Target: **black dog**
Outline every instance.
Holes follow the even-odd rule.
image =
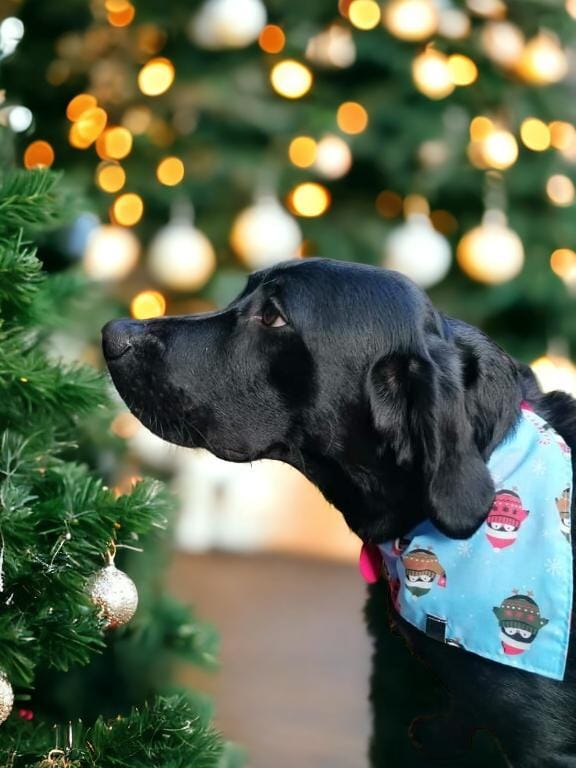
[[[576,450],[576,402],[563,393],[541,394],[528,368],[512,359],[480,331],[437,311],[423,292],[400,274],[370,267],[314,259],[284,264],[251,275],[242,294],[225,310],[208,314],[137,321],[117,320],[104,327],[104,352],[114,383],[132,412],[152,431],[178,445],[204,447],[223,459],[242,462],[265,458],[281,460],[299,469],[342,513],[351,529],[365,542],[377,543],[401,537],[427,518],[448,537],[468,538],[486,518],[495,490],[485,462],[517,419],[521,400],[525,400]],[[562,683],[505,666],[438,642],[398,620],[404,635],[452,692],[459,731],[452,736],[459,742],[476,726],[490,729],[499,739],[514,768],[576,766],[576,656],[571,643],[566,678]]]

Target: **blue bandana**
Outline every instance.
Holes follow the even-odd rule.
[[[503,664],[559,680],[564,678],[569,638],[573,586],[570,523],[572,472],[570,449],[560,435],[539,416],[527,408],[523,408],[516,426],[492,454],[487,464],[497,489],[493,505],[482,527],[468,540],[453,540],[439,532],[431,522],[426,521],[417,527],[405,538],[362,550],[361,570],[368,581],[370,568],[384,571],[388,579],[395,607],[406,621],[434,638]]]

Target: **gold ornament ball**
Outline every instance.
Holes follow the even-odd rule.
[[[481,225],[467,232],[460,241],[457,248],[457,259],[460,266],[465,273],[474,280],[488,284],[500,284],[512,279],[521,272],[524,262],[524,251],[522,242],[517,234],[507,227],[506,220],[501,212],[491,211],[486,214]]]
[[[159,283],[175,291],[196,291],[203,287],[216,269],[216,256],[210,240],[188,220],[176,218],[170,222],[156,234],[150,245],[148,264],[150,272]]]
[[[93,575],[88,582],[88,593],[92,601],[101,611],[102,616],[106,621],[106,628],[113,628],[128,623],[136,611],[138,603],[138,593],[135,585],[128,575],[116,568],[115,564],[109,564]]]
[[[14,701],[14,693],[12,687],[5,674],[0,673],[0,723],[3,723],[9,716],[12,710]]]

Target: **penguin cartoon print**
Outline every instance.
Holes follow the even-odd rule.
[[[441,587],[446,587],[446,574],[444,569],[437,557],[431,550],[423,549],[415,549],[404,554],[401,559],[405,569],[405,587],[416,597],[421,597],[429,593],[433,586],[436,584]]]
[[[494,549],[499,550],[509,547],[515,543],[520,528],[529,515],[529,511],[523,508],[522,500],[516,492],[511,490],[502,490],[497,492],[493,503],[485,523],[486,528],[485,532],[488,540]]]
[[[570,489],[566,488],[559,497],[555,498],[557,508],[560,519],[560,530],[569,543],[571,539],[570,499]]]
[[[509,655],[519,655],[530,649],[541,628],[548,624],[548,619],[542,618],[539,607],[531,595],[514,594],[505,599],[498,608],[494,606],[493,610],[498,620],[500,631],[500,638],[503,652]]]

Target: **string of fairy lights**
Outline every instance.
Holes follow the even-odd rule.
[[[562,81],[568,74],[570,57],[555,33],[543,28],[527,39],[521,29],[507,18],[507,5],[501,0],[469,0],[459,8],[438,0],[340,0],[337,19],[309,38],[301,58],[284,57],[288,31],[268,21],[263,0],[206,0],[191,20],[188,33],[193,43],[208,50],[245,47],[256,42],[267,58],[269,86],[280,98],[295,102],[314,91],[317,66],[346,69],[356,60],[355,35],[381,27],[389,34],[414,46],[412,77],[414,88],[433,101],[447,100],[456,89],[474,87],[480,76],[477,62],[462,52],[446,54],[435,44],[439,37],[456,43],[470,39],[473,18],[481,23],[478,39],[482,54],[506,75],[539,89]],[[169,92],[178,77],[173,62],[161,54],[167,34],[153,24],[137,24],[137,6],[128,0],[93,0],[94,24],[82,42],[97,60],[104,28],[133,29],[139,67],[134,84],[144,101],[126,108],[118,124],[111,124],[106,101],[118,101],[112,71],[107,78],[91,74],[90,92],[78,94],[68,103],[69,142],[76,149],[96,152],[95,185],[110,196],[109,223],[97,227],[88,239],[83,261],[86,271],[97,280],[123,280],[139,263],[140,244],[133,230],[145,214],[145,201],[128,187],[130,181],[121,162],[131,154],[135,137],[146,135],[162,152],[154,171],[158,184],[177,187],[187,175],[185,159],[166,153],[177,134],[188,132],[155,114],[154,99]],[[286,160],[296,167],[309,170],[317,178],[296,183],[282,202],[271,191],[257,195],[252,206],[239,213],[230,230],[230,244],[239,258],[250,270],[303,254],[303,238],[298,220],[324,216],[332,206],[332,192],[325,182],[345,177],[354,163],[354,139],[370,126],[370,111],[358,100],[334,105],[334,130],[321,136],[293,135],[286,147]],[[513,126],[503,110],[470,118],[467,158],[471,165],[487,173],[486,213],[480,222],[460,238],[455,252],[459,267],[472,279],[487,284],[500,284],[517,276],[525,266],[523,242],[507,223],[504,194],[493,194],[506,171],[516,163],[521,152],[554,152],[564,164],[576,163],[576,128],[562,119],[547,122],[529,115]],[[432,211],[422,195],[401,196],[393,190],[383,190],[375,201],[376,212],[388,220],[404,215],[406,221],[393,230],[383,247],[383,265],[402,270],[426,288],[444,279],[453,259],[446,237],[456,232],[457,221],[449,211]],[[147,270],[162,288],[184,292],[200,290],[218,266],[211,242],[195,225],[191,206],[175,209],[171,220],[150,243]],[[567,207],[575,203],[576,191],[570,176],[558,169],[548,177],[544,191],[551,206]],[[567,245],[550,253],[550,268],[572,290],[576,291],[576,252]],[[135,317],[148,317],[165,313],[166,300],[160,289],[137,293],[130,308]],[[52,84],[65,82],[76,42],[64,39],[57,43],[58,54],[46,74]],[[35,140],[24,150],[24,167],[51,166],[55,160],[53,148],[44,140]],[[418,155],[424,167],[443,164],[447,149],[438,139],[422,143]],[[576,0],[565,0],[567,23],[576,17]]]

